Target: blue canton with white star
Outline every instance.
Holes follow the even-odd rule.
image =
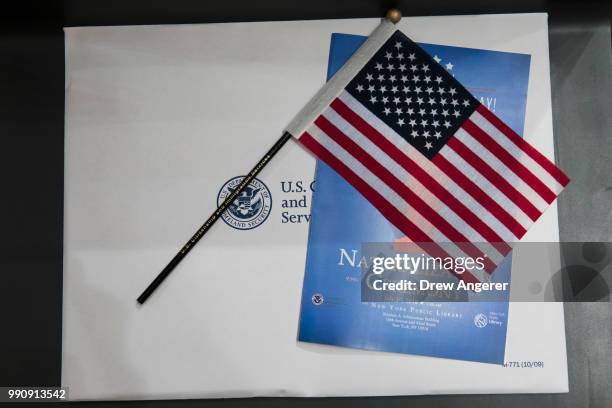
[[[396,31],[348,85],[345,89],[361,103],[429,159],[433,158],[465,121],[476,109],[479,103],[444,67],[400,31]]]

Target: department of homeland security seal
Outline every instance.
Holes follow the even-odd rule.
[[[252,229],[262,224],[268,217],[271,211],[272,203],[271,193],[265,184],[255,177],[248,186],[223,214],[222,217],[225,223],[234,228],[241,230],[245,230]],[[218,206],[224,201],[226,197],[234,191],[245,176],[238,176],[231,179],[225,183],[219,192],[217,199]]]

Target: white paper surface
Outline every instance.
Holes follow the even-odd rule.
[[[511,304],[506,354],[507,361],[544,361],[544,369],[503,368],[495,365],[296,343],[308,223],[282,223],[281,199],[294,198],[281,191],[281,181],[313,181],[315,158],[291,141],[258,177],[270,188],[274,202],[269,219],[257,228],[241,232],[219,221],[143,307],[137,307],[136,297],[215,208],[217,192],[227,179],[247,172],[276,139],[292,117],[324,82],[331,32],[368,35],[377,26],[378,19],[160,26],[66,28],[66,115],[64,289],[62,385],[70,387],[71,399],[138,399],[267,396],[337,396],[466,393],[566,392],[568,388],[562,304]],[[415,41],[524,53],[532,55],[525,132],[528,141],[552,158],[553,149],[546,14],[404,18],[398,26]],[[553,205],[525,238],[535,240],[558,240],[557,210]]]

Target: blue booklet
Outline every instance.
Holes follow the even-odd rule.
[[[302,297],[298,340],[302,341],[363,349],[413,354],[499,364],[503,364],[504,358],[508,310],[508,302],[444,302],[440,303],[380,302],[361,302],[362,264],[367,261],[361,252],[363,242],[399,242],[404,235],[391,224],[347,182],[324,163],[319,160],[315,176],[316,184],[312,205],[307,259]],[[495,113],[520,135],[523,131],[530,60],[529,55],[427,44],[419,44],[464,85],[486,106]],[[344,34],[332,34],[328,68],[329,79],[364,41],[366,37]],[[511,260],[509,256],[497,269],[493,277],[503,275],[505,281],[509,281]]]

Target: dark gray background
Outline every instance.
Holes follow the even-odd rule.
[[[609,3],[592,1],[465,0],[395,1],[356,0],[352,1],[311,0],[302,2],[237,0],[232,2],[185,0],[84,1],[69,0],[40,2],[3,2],[0,14],[0,173],[2,177],[0,207],[0,318],[0,385],[60,385],[62,266],[64,63],[63,26],[184,23],[369,17],[382,16],[390,6],[398,6],[407,15],[427,15],[526,12],[548,12],[550,16],[550,51],[554,125],[557,159],[573,180],[559,200],[561,238],[565,241],[612,241],[612,122],[612,72]],[[271,399],[132,402],[113,403],[114,406],[153,406],[157,407],[230,406],[351,406],[513,407],[612,407],[612,309],[610,304],[572,304],[565,307],[570,394],[548,395],[383,397],[379,398]]]

